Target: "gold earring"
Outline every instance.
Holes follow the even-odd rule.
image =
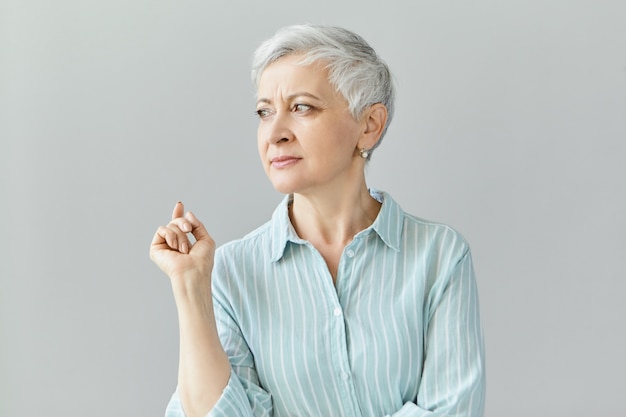
[[[362,148],[360,151],[360,156],[364,159],[368,159],[369,155],[369,150]]]

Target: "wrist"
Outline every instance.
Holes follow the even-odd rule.
[[[185,304],[200,305],[204,305],[208,303],[212,304],[211,282],[210,277],[189,276],[188,273],[186,276],[174,277],[170,280],[174,297],[177,305]]]

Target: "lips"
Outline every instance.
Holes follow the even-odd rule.
[[[283,155],[285,156],[279,156],[275,157],[270,160],[271,166],[275,168],[284,168],[292,165],[298,162],[301,158],[293,156]]]

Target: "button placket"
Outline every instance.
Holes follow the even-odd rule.
[[[342,395],[347,401],[343,404],[346,409],[347,415],[353,416],[360,415],[360,408],[353,383],[348,352],[349,348],[347,344],[344,306],[341,300],[346,301],[355,278],[353,273],[354,265],[358,245],[358,238],[354,241],[345,248],[340,261],[337,278],[336,285],[337,304],[332,309],[332,316],[335,321],[334,323],[336,334],[339,338],[335,339],[339,344],[336,347],[334,359],[336,367],[336,375]]]

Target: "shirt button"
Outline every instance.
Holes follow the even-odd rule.
[[[342,313],[341,308],[338,307],[334,309],[334,315],[336,316],[340,316]]]
[[[354,251],[350,249],[346,253],[346,255],[350,258],[354,257],[355,253]]]
[[[345,372],[342,372],[341,376],[344,381],[347,381],[349,378],[349,374]]]

